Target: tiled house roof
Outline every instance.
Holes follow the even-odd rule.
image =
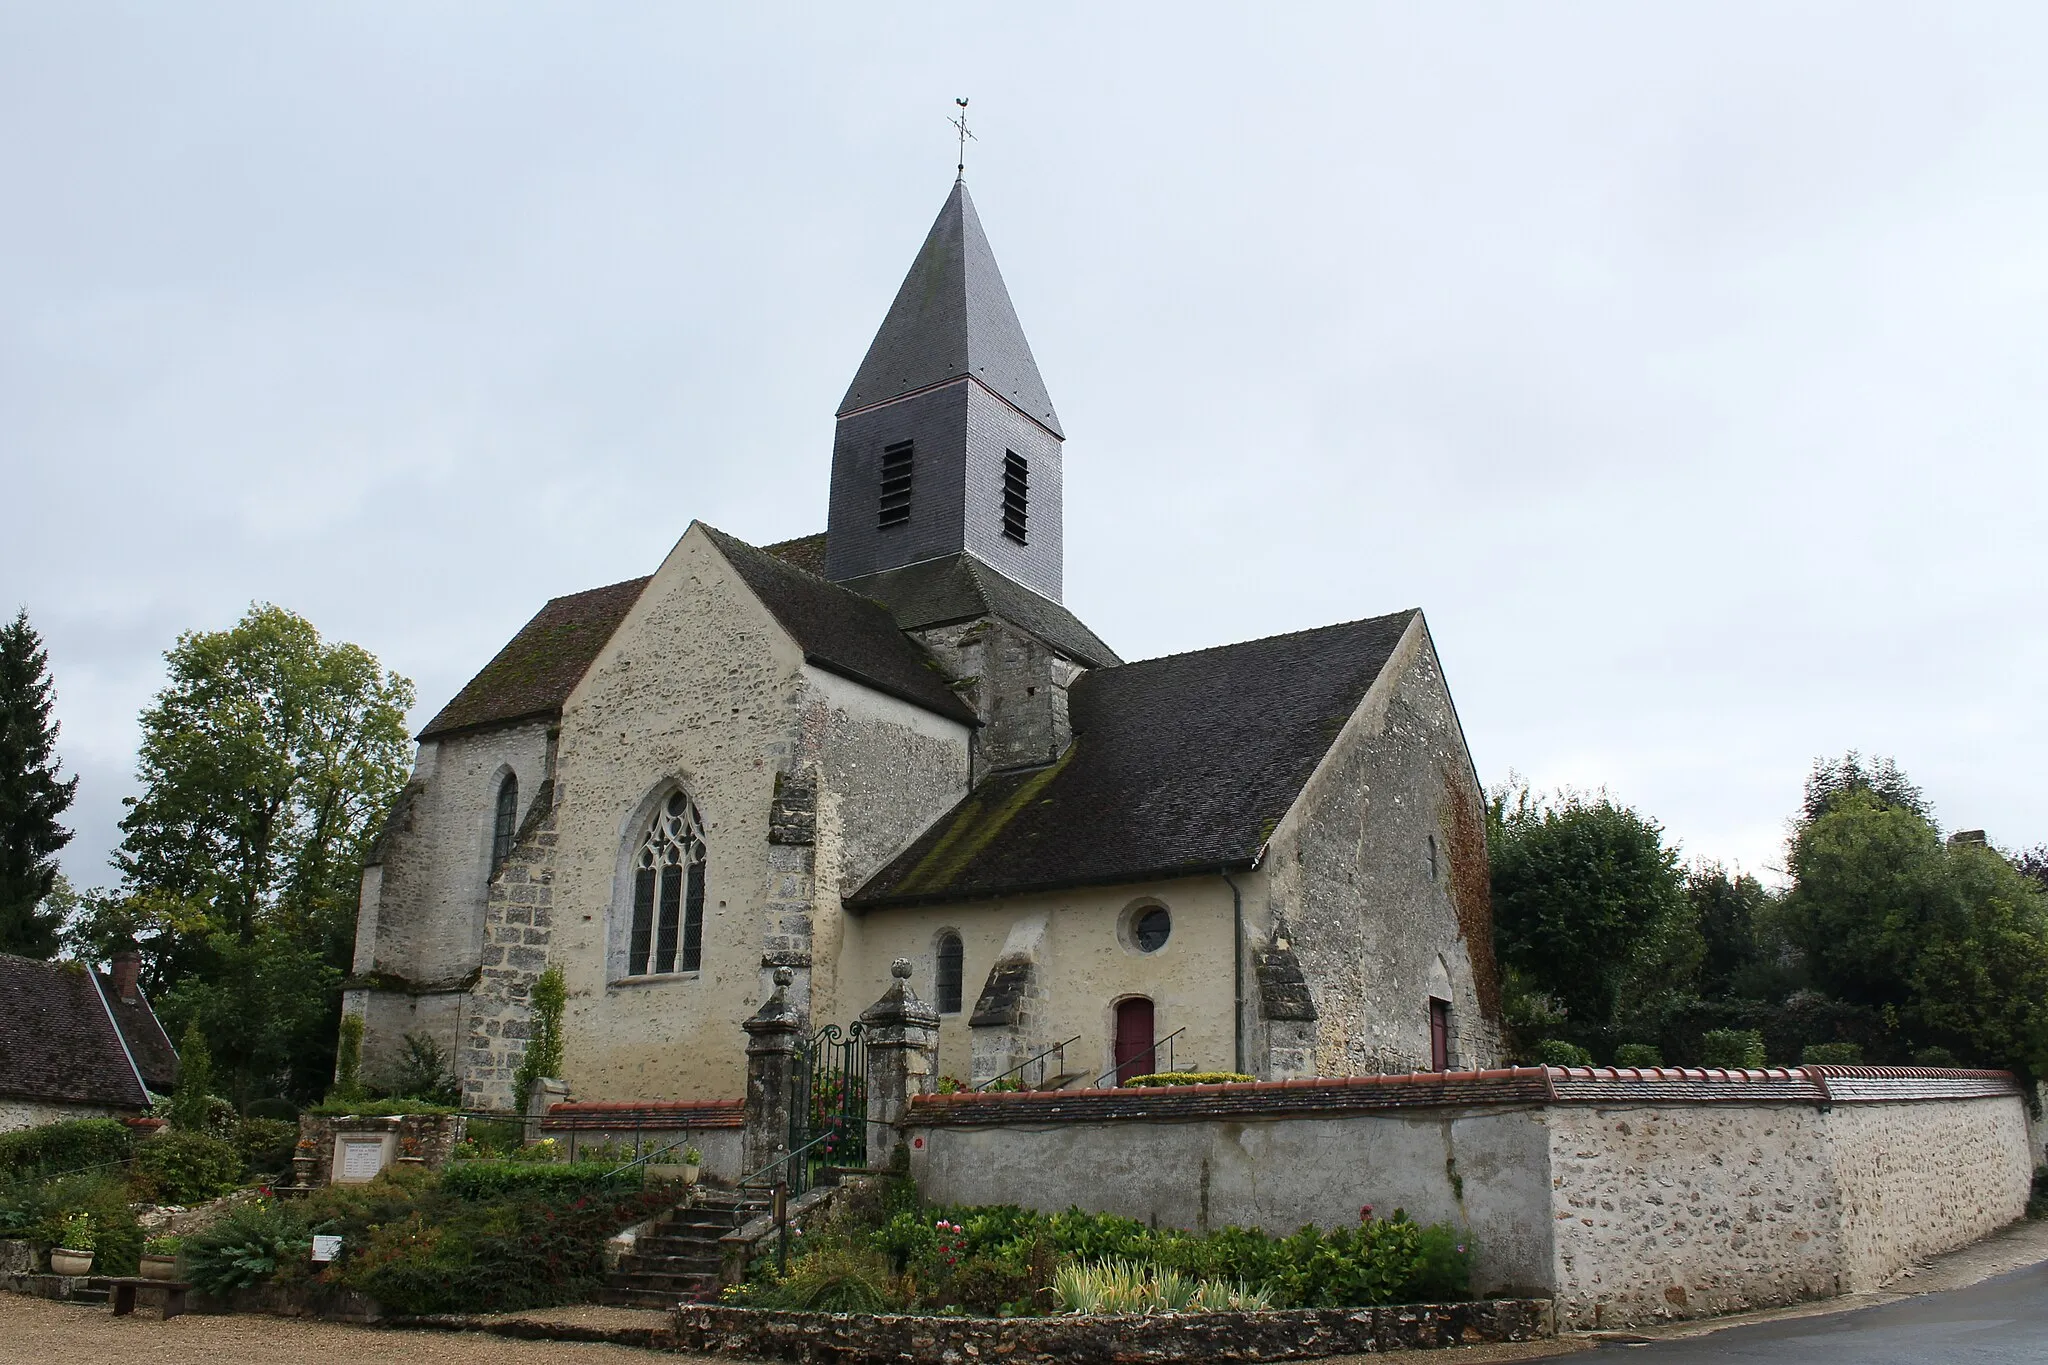
[[[143,1110],[150,1102],[143,1080],[115,1026],[109,1003],[112,992],[103,993],[99,976],[79,963],[40,961],[0,953],[0,1095],[48,1102]],[[149,1010],[137,997],[140,1011]]]
[[[967,553],[958,553],[846,581],[845,587],[886,604],[902,629],[913,630],[996,615],[1036,636],[1070,658],[1090,668],[1113,666],[1121,662],[1115,652],[1063,605],[1021,585]]]
[[[145,1085],[156,1094],[169,1094],[175,1087],[179,1061],[175,1048],[147,1000],[138,991],[132,999],[121,999],[111,977],[100,972],[97,977],[105,999]]]
[[[555,715],[650,580],[643,577],[551,599],[420,732],[421,739],[520,719]]]
[[[1249,866],[1419,614],[1409,612],[1088,672],[1069,693],[1075,741],[1057,764],[992,776],[871,879],[848,903],[856,908],[928,901],[969,899],[1066,886],[1161,878]]]

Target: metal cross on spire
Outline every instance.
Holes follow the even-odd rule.
[[[959,151],[956,178],[964,178],[964,152],[965,142],[970,139],[977,140],[967,125],[968,98],[956,98],[955,102],[960,111],[957,117],[949,118],[948,122],[957,128],[959,136]]]

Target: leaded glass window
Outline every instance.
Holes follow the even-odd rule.
[[[508,774],[500,785],[497,796],[494,819],[491,865],[494,873],[511,852],[517,836],[518,786],[516,777]]]
[[[964,948],[959,934],[947,931],[938,939],[935,981],[936,1007],[941,1014],[958,1014],[962,1007],[964,967]]]
[[[645,829],[635,860],[633,913],[625,975],[629,976],[697,971],[701,966],[705,848],[701,820],[687,796],[677,791],[665,801]]]

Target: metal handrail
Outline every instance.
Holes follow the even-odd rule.
[[[1064,1048],[1079,1041],[1081,1036],[1077,1035],[1042,1052],[1020,1064],[974,1087],[975,1092],[983,1092],[1012,1075],[1020,1074],[1024,1069],[1056,1053],[1061,1054],[1061,1064],[1064,1064]],[[1039,1079],[1044,1080],[1042,1071]]]
[[[661,1147],[646,1152],[614,1170],[605,1174],[601,1179],[608,1181],[636,1167],[651,1161],[657,1156],[680,1147],[685,1148],[692,1146],[690,1137],[686,1133],[684,1137]]]
[[[1151,1057],[1156,1062],[1158,1049],[1163,1045],[1167,1048],[1168,1063],[1167,1070],[1172,1070],[1172,1040],[1187,1030],[1183,1027],[1155,1041],[1148,1049],[1120,1061],[1108,1071],[1096,1079],[1094,1085],[1097,1089],[1105,1082],[1115,1077],[1121,1070],[1142,1058]]]
[[[757,1183],[765,1175],[779,1167],[788,1167],[800,1156],[837,1135],[832,1131],[818,1136],[797,1149],[778,1156],[768,1164],[737,1182],[735,1189],[762,1188]],[[787,1169],[785,1175],[783,1183],[787,1183]],[[777,1182],[770,1182],[770,1187]]]

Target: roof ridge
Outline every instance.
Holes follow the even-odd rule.
[[[545,605],[618,589],[637,583],[644,585],[653,578],[652,573],[623,579],[610,583],[554,596],[547,599]]]
[[[1412,607],[1376,616],[1331,623],[1327,625],[1215,645],[1137,660],[1127,661],[1118,667],[1126,669],[1178,660],[1266,643],[1329,633],[1351,627],[1373,624],[1421,614],[1421,607]]]

